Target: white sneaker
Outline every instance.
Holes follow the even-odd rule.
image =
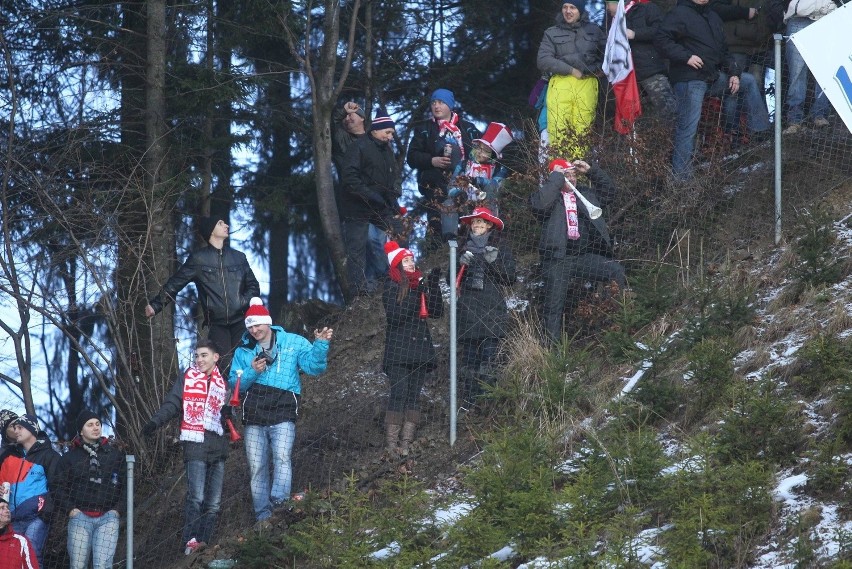
[[[802,131],[803,127],[801,123],[795,123],[791,124],[784,129],[783,132],[784,135],[793,135],[798,133]]]
[[[188,556],[195,552],[204,545],[196,540],[196,538],[191,538],[186,544],[184,553]]]
[[[829,126],[829,121],[824,117],[818,117],[814,119],[814,126],[819,128],[823,128]]]

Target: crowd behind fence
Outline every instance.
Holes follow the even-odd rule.
[[[720,127],[723,104],[712,100],[703,105],[698,142],[698,175],[687,185],[670,178],[671,118],[647,113],[627,137],[611,131],[611,100],[603,94],[603,106],[587,138],[588,152],[569,161],[557,155],[540,162],[536,128],[506,144],[496,163],[509,171],[496,187],[484,185],[473,176],[460,176],[453,195],[436,196],[429,206],[431,231],[422,242],[401,233],[380,246],[383,273],[376,275],[377,286],[356,297],[346,310],[330,317],[305,338],[279,327],[258,298],[240,318],[222,324],[227,350],[214,343],[199,343],[193,351],[194,366],[178,379],[144,430],[145,446],[134,449],[116,439],[103,439],[97,415],[78,417],[80,437],[55,454],[33,416],[3,420],[10,431],[0,467],[14,527],[36,544],[43,567],[65,567],[74,559],[115,554],[115,566],[166,567],[215,543],[218,534],[285,531],[303,493],[334,491],[353,469],[365,484],[386,471],[385,464],[404,465],[431,445],[457,442],[460,430],[489,414],[489,396],[499,385],[507,360],[506,339],[524,333],[550,350],[564,342],[587,343],[621,324],[615,315],[624,305],[642,301],[643,283],[671,270],[680,280],[781,236],[777,221],[790,218],[784,233],[794,239],[800,202],[831,201],[832,192],[852,179],[852,136],[834,114],[783,132],[775,116],[775,141],[734,146]],[[804,109],[815,107],[812,85]],[[775,69],[776,84],[783,84],[783,67]],[[205,236],[220,232],[213,219]],[[784,187],[784,204],[778,198],[778,182]],[[776,37],[776,68],[782,42]],[[34,459],[40,446],[45,459]]]

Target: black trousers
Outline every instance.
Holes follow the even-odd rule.
[[[547,259],[543,261],[543,269],[545,281],[544,291],[543,314],[544,324],[548,339],[552,342],[559,342],[562,334],[562,318],[569,286],[575,279],[582,279],[607,282],[614,281],[623,289],[626,285],[625,272],[621,264],[617,261],[604,256],[592,253],[587,253],[576,256],[568,256],[561,258]]]
[[[244,321],[239,321],[230,325],[224,325],[210,324],[208,332],[208,338],[214,342],[220,350],[220,356],[218,367],[224,378],[227,380],[234,351],[241,341],[242,336],[246,329]]]

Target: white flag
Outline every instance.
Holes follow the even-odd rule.
[[[612,85],[625,79],[633,69],[630,45],[628,40],[624,0],[619,0],[617,10],[612,22],[608,35],[602,69]]]

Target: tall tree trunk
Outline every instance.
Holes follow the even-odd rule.
[[[305,44],[303,52],[297,45],[297,38],[285,19],[284,24],[291,51],[302,65],[311,85],[312,109],[312,142],[314,153],[314,167],[319,209],[323,230],[337,277],[346,301],[350,301],[355,295],[348,282],[345,252],[338,210],[336,203],[332,171],[330,122],[333,108],[346,80],[350,68],[360,0],[355,0],[351,7],[352,15],[340,76],[336,78],[340,37],[340,15],[341,3],[337,0],[323,0],[322,42],[317,61],[313,61],[310,39],[313,35],[311,15],[313,7],[311,2],[305,9],[306,21]]]
[[[116,280],[119,305],[117,309],[118,319],[111,333],[116,340],[117,398],[119,405],[119,433],[135,435],[159,403],[178,369],[174,339],[174,305],[147,322],[143,314],[148,297],[156,293],[174,269],[175,238],[171,215],[174,197],[169,195],[163,183],[166,157],[165,133],[165,0],[150,0],[142,4],[125,4],[125,32],[122,44],[121,125],[122,141],[132,162],[127,165],[129,174],[123,209],[118,222],[119,240]]]

